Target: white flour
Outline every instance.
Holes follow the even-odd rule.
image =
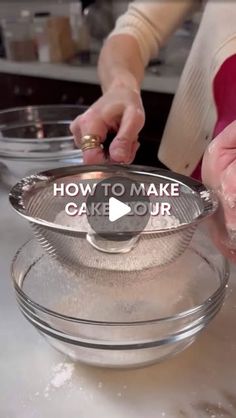
[[[193,287],[198,288],[198,272],[193,270],[193,260],[188,254],[183,258],[179,258],[177,262],[161,269],[157,268],[143,270],[139,272],[128,272],[106,271],[82,267],[76,272],[66,269],[59,263],[47,256],[43,257],[30,271],[24,283],[24,291],[36,302],[60,314],[87,320],[110,321],[134,321],[150,320],[179,313],[192,307],[192,302]],[[74,324],[70,322],[64,322],[62,331],[71,334]],[[190,286],[192,280],[195,286]],[[91,328],[91,334],[95,329]],[[60,328],[63,326],[59,321]],[[206,271],[209,277],[210,272]]]
[[[74,371],[74,367],[73,363],[59,363],[54,369],[55,373],[56,373],[53,378],[52,377],[51,384],[52,386],[57,388],[62,386],[63,385],[68,381],[71,379],[73,371]]]
[[[55,389],[59,388],[63,386],[71,380],[74,370],[74,365],[75,364],[66,362],[64,363],[60,363],[53,367],[52,370],[53,374],[52,378],[50,382],[46,387],[44,391],[44,394],[45,398],[49,398],[50,392],[53,389]]]

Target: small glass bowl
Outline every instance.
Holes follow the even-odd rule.
[[[5,181],[11,185],[26,175],[29,175],[38,171],[76,164],[82,164],[82,151],[75,146],[73,137],[70,132],[69,128],[70,124],[77,116],[85,111],[86,107],[75,105],[49,105],[45,106],[32,106],[8,109],[0,112],[0,175]]]
[[[217,251],[205,233],[197,230],[190,245],[182,256],[172,263],[165,267],[146,269],[138,273],[134,271],[126,272],[103,271],[83,266],[75,273],[63,267],[44,252],[36,240],[29,241],[17,253],[12,264],[12,273],[17,301],[22,312],[26,318],[46,339],[54,347],[74,360],[97,366],[124,368],[145,366],[168,358],[183,350],[194,342],[199,333],[203,330],[219,311],[223,303],[229,276],[229,268],[227,262]]]

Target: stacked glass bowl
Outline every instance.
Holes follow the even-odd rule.
[[[73,164],[80,164],[82,161],[82,154],[80,149],[76,148],[74,141],[69,129],[70,123],[80,114],[84,112],[86,108],[82,106],[70,105],[53,105],[49,106],[33,106],[9,109],[0,112],[0,179],[5,183],[12,185],[19,179],[29,174],[42,170]]]

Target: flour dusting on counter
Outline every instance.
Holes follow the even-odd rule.
[[[45,387],[44,394],[45,398],[49,398],[50,390],[59,388],[63,386],[69,382],[71,380],[74,370],[75,367],[73,363],[66,362],[62,363],[62,361],[52,368],[53,375],[51,380],[49,384]]]
[[[51,381],[51,385],[57,388],[62,386],[71,379],[74,369],[74,364],[70,363],[59,363],[58,365],[54,367],[54,370],[56,373],[52,379]]]

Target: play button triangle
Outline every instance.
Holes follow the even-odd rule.
[[[112,196],[109,200],[109,220],[110,222],[114,222],[124,216],[131,212],[131,208],[128,205],[113,197]]]

